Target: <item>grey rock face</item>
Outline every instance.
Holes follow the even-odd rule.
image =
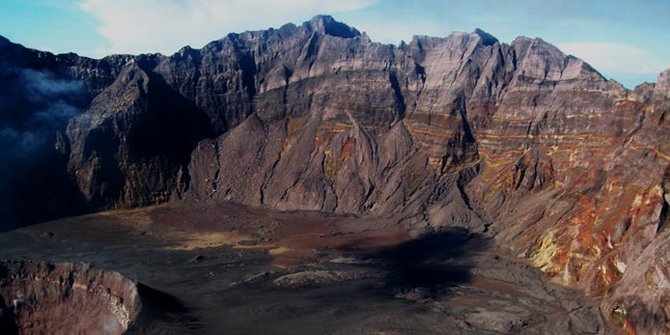
[[[93,100],[88,111],[72,120],[68,126],[67,133],[72,144],[68,169],[74,177],[86,201],[96,207],[123,205],[140,205],[166,201],[184,177],[183,169],[196,142],[210,133],[210,122],[203,112],[165,83],[163,78],[143,69],[145,60],[129,61],[114,82]]]

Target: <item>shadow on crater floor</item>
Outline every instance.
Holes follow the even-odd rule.
[[[474,265],[471,259],[473,253],[487,249],[490,244],[488,240],[478,234],[474,234],[464,229],[450,229],[444,231],[427,234],[394,246],[370,252],[363,252],[361,256],[372,261],[375,267],[383,273],[383,283],[386,290],[396,294],[418,289],[431,296],[440,296],[446,294],[449,287],[469,282],[471,278],[471,269]],[[342,248],[345,252],[356,252],[356,245],[349,245]]]
[[[191,309],[187,308],[183,304],[178,298],[166,293],[140,283],[136,286],[142,302],[142,309],[140,314],[136,323],[129,328],[126,334],[171,334],[196,333],[202,329],[198,319],[190,316]]]

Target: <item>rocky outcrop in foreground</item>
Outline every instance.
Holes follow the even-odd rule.
[[[135,283],[116,272],[107,272],[89,267],[83,264],[10,261],[1,261],[0,266],[0,331],[4,334],[123,334],[139,313],[141,306]]]
[[[413,229],[459,227],[489,234],[503,247],[529,260],[558,282],[581,288],[587,295],[604,296],[603,314],[625,330],[664,333],[669,325],[670,268],[665,259],[670,179],[670,70],[661,74],[656,84],[642,84],[632,91],[602,76],[588,64],[537,38],[518,37],[509,45],[480,30],[439,38],[420,36],[398,46],[373,43],[368,36],[329,17],[320,16],[300,26],[289,24],[277,29],[229,35],[198,50],[187,46],[173,55],[112,56],[97,60],[28,50],[4,40],[0,44],[4,71],[14,75],[26,69],[78,84],[84,102],[69,103],[80,113],[56,125],[56,163],[46,167],[67,176],[69,191],[56,199],[76,211],[144,205],[169,201],[211,202],[230,201],[287,210],[308,210],[394,218]]]

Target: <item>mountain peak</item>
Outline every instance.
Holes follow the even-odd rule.
[[[479,28],[476,28],[474,32],[471,34],[477,35],[481,38],[482,42],[485,46],[492,45],[498,42],[498,39],[492,35],[485,31]]]
[[[666,98],[670,98],[670,67],[660,73],[657,77],[656,85],[654,90],[659,97]]]
[[[358,30],[343,23],[336,21],[332,16],[328,15],[318,15],[309,20],[302,25],[313,31],[328,35],[344,38],[352,38],[362,35]]]
[[[670,86],[670,68],[668,68],[661,72],[657,77],[657,84],[660,84],[661,82],[666,83]]]

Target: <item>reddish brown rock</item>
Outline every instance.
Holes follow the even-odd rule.
[[[107,272],[89,267],[83,264],[10,261],[2,261],[0,265],[0,330],[5,334],[123,334],[133,322],[139,313],[141,305],[134,282],[115,272]]]

